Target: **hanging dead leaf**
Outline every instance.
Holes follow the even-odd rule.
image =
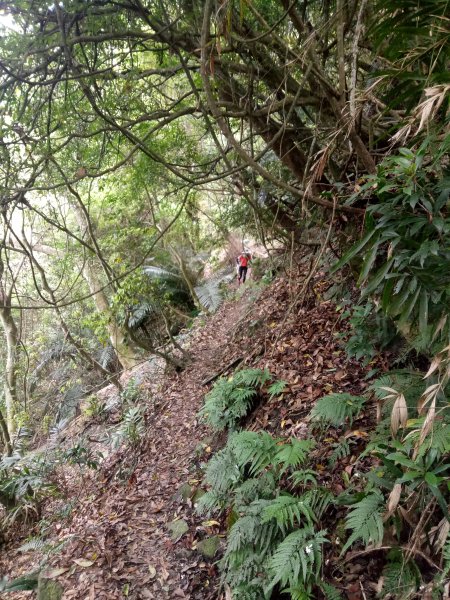
[[[385,521],[393,514],[397,507],[401,496],[402,486],[401,484],[395,484],[389,496],[387,507],[387,511],[382,519]]]
[[[51,579],[56,578],[63,574],[69,570],[68,566],[67,568],[54,568],[46,570],[41,575],[47,579]]]
[[[419,415],[422,414],[424,408],[433,398],[435,399],[440,388],[442,384],[438,383],[430,386],[426,388],[421,397],[419,398],[417,406]]]
[[[432,403],[429,409],[421,430],[420,437],[415,449],[413,458],[416,457],[420,447],[431,430],[432,430],[435,418],[436,410],[436,396],[434,396]]]
[[[392,409],[391,418],[391,430],[393,435],[396,435],[400,426],[405,428],[408,418],[408,413],[407,406],[405,398],[403,394],[399,394],[396,400]]]
[[[450,524],[447,518],[445,516],[437,525],[430,530],[430,538],[435,552],[439,552],[443,547],[447,539],[448,535],[450,531]]]
[[[439,353],[438,355],[434,357],[432,361],[428,370],[423,379],[426,379],[432,375],[439,367],[442,361],[442,357]]]

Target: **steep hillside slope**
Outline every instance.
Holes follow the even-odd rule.
[[[264,287],[251,284],[236,299],[225,302],[218,312],[202,323],[200,318],[189,336],[189,348],[194,360],[182,374],[156,374],[139,367],[131,374],[140,384],[140,390],[147,403],[145,440],[138,446],[122,450],[106,459],[99,470],[81,476],[74,468],[71,473],[61,467],[58,472],[59,484],[64,474],[64,501],[55,501],[44,508],[47,546],[55,550],[57,544],[64,543],[61,548],[48,554],[45,574],[63,586],[63,598],[115,599],[124,598],[189,598],[201,600],[218,598],[216,558],[221,552],[223,528],[218,521],[205,521],[195,513],[194,505],[199,496],[205,460],[226,441],[223,436],[215,436],[197,420],[197,414],[211,381],[244,365],[267,368],[277,377],[286,381],[285,392],[257,406],[247,420],[247,426],[254,430],[264,428],[281,435],[301,438],[306,426],[304,420],[317,398],[329,391],[359,393],[367,387],[366,370],[346,359],[336,334],[346,328],[333,304],[320,298],[324,283],[319,276],[314,286],[315,294],[292,303],[300,288],[283,277]],[[3,548],[0,570],[11,578],[37,569],[45,554],[41,551],[20,551],[12,542]],[[94,447],[99,435],[99,425],[85,419],[80,429]],[[328,476],[328,483],[336,494],[343,489],[337,474]],[[65,520],[61,515],[72,497],[77,499]],[[10,598],[29,598],[31,592],[18,592]],[[335,440],[331,433],[325,452],[329,452]],[[365,440],[362,434],[355,437],[355,444]],[[352,459],[348,457],[341,468],[348,466]],[[33,532],[42,532],[42,522]]]

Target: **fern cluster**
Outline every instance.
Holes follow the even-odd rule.
[[[387,555],[383,573],[383,597],[401,600],[414,597],[425,583],[432,585],[436,599],[448,583],[450,575],[450,536],[448,532],[450,497],[450,436],[449,385],[441,385],[435,403],[437,415],[428,427],[425,415],[417,415],[417,406],[428,384],[423,381],[423,374],[400,370],[385,374],[374,382],[368,392],[383,404],[381,420],[365,447],[352,461],[354,478],[341,474],[347,489],[336,498],[318,484],[319,474],[314,469],[311,452],[315,444],[311,439],[304,440],[276,438],[266,432],[243,431],[231,433],[226,446],[211,459],[206,470],[206,481],[210,490],[200,499],[199,510],[212,516],[227,513],[230,526],[227,546],[221,565],[223,581],[230,586],[233,599],[242,598],[266,600],[285,594],[293,600],[306,600],[323,596],[328,600],[338,600],[343,597],[322,575],[322,550],[328,539],[322,524],[323,519],[345,510],[333,540],[342,555],[355,549],[382,546],[387,527],[390,545],[395,550]],[[318,401],[311,412],[311,429],[316,434],[328,426],[349,428],[366,407],[366,397],[343,393],[328,395]],[[222,428],[232,429],[240,417],[247,413],[239,410],[239,392],[235,404],[225,402],[244,382],[237,377],[217,383],[208,400],[208,417]],[[349,456],[358,447],[343,435],[334,445],[328,465],[337,472],[340,459]],[[391,413],[399,394],[401,389],[402,407],[409,414],[399,433],[391,430]],[[442,565],[442,570],[434,574],[424,571],[424,563],[403,549],[406,542],[432,561]],[[249,389],[254,391],[269,380],[259,377],[265,372],[249,372]],[[432,515],[417,533],[415,525],[434,506]],[[377,461],[371,471],[363,472],[369,456]]]
[[[243,431],[231,435],[225,448],[218,452],[208,464],[205,478],[211,489],[199,500],[198,511],[209,514],[222,514],[226,509],[231,510],[234,522],[229,531],[227,546],[221,565],[224,581],[230,586],[234,598],[270,598],[274,588],[292,587],[292,598],[298,597],[298,589],[305,595],[312,589],[316,572],[320,569],[322,546],[326,541],[325,532],[318,530],[318,524],[331,499],[331,494],[320,488],[308,490],[309,477],[299,478],[301,471],[296,469],[305,463],[314,444],[312,440],[284,440],[275,438],[266,432]],[[281,490],[280,483],[286,474],[295,479],[304,491],[299,496]]]
[[[220,378],[215,384],[209,393],[206,395],[204,405],[199,413],[200,418],[216,430],[234,429],[241,419],[248,414],[256,397],[261,389],[272,377],[268,370],[254,369],[246,369],[238,371],[230,378]]]
[[[367,398],[344,393],[334,393],[323,397],[318,401],[312,410],[310,415],[312,420],[336,426],[342,426],[348,421],[352,423],[353,419],[358,416]]]
[[[122,421],[112,435],[112,445],[115,449],[124,443],[132,446],[137,444],[143,436],[145,432],[144,412],[142,407],[138,406],[132,406],[125,411],[122,417]]]
[[[383,570],[383,594],[393,597],[399,600],[405,600],[414,596],[420,585],[421,581],[420,571],[417,565],[413,559],[404,560],[400,552],[391,552],[390,559]]]
[[[223,285],[233,280],[235,275],[234,270],[231,273],[229,269],[222,269],[216,273],[213,277],[205,280],[199,285],[195,287],[195,292],[202,306],[208,311],[215,312],[219,307],[223,300]]]
[[[4,457],[0,464],[0,503],[6,510],[1,524],[4,528],[12,526],[18,520],[30,520],[39,516],[41,503],[47,497],[58,493],[56,486],[49,479],[49,474],[55,466],[40,455],[27,459],[16,455],[12,457]]]
[[[343,548],[343,553],[357,540],[362,540],[366,546],[370,543],[380,543],[383,537],[384,530],[382,517],[383,505],[383,497],[380,492],[374,491],[366,496],[354,505],[353,509],[348,514],[346,520],[346,528],[352,530],[352,532]]]

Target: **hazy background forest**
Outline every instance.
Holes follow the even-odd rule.
[[[234,293],[235,257],[245,248],[255,249],[251,284],[259,292],[280,274],[299,289],[284,302],[282,319],[291,318],[318,271],[330,281],[325,296],[345,308],[347,357],[367,367],[368,381],[376,375],[386,377],[372,391],[387,418],[374,451],[389,473],[340,503],[353,509],[345,527],[352,531],[342,552],[357,542],[367,547],[383,541],[383,523],[396,519],[388,544],[398,550],[384,581],[406,580],[399,590],[376,590],[382,598],[449,598],[450,547],[448,506],[450,495],[448,388],[450,371],[449,62],[449,0],[79,0],[17,0],[0,2],[0,318],[2,326],[0,360],[0,427],[1,433],[0,500],[5,510],[5,531],[23,509],[30,518],[36,498],[46,495],[42,476],[22,457],[61,434],[86,400],[91,418],[101,412],[95,393],[110,383],[124,399],[132,395],[121,374],[154,359],[175,374],[188,369],[194,357],[182,340],[198,315],[206,320]],[[245,555],[225,555],[224,570],[251,573],[226,580],[232,598],[275,598],[283,590],[294,599],[342,597],[318,583],[324,534],[317,526],[331,499],[320,507],[287,509],[272,549],[262,552],[251,569]],[[334,425],[351,424],[362,404],[347,398],[340,413],[333,397],[311,417]],[[279,487],[289,471],[304,460],[305,446],[292,464],[276,458],[253,462],[253,476],[262,478],[272,459]],[[143,412],[134,406],[124,411],[124,428],[115,445],[137,440]],[[231,427],[250,407],[225,418],[212,394],[203,415],[212,427]],[[299,550],[298,564],[269,581],[254,583],[265,559],[273,575]],[[222,497],[203,501],[210,515],[235,492],[210,474],[209,486],[222,486]],[[254,374],[238,383],[262,393],[269,379]],[[316,476],[305,468],[296,485],[317,488]],[[281,384],[267,393],[270,399],[284,390]],[[382,367],[376,362],[385,350],[389,353]],[[433,515],[425,522],[419,518],[424,511]],[[233,549],[244,552],[242,538]],[[304,519],[308,530],[295,527]]]

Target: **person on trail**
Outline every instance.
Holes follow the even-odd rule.
[[[245,283],[249,263],[251,259],[251,255],[246,252],[242,252],[237,259],[238,269],[238,280],[239,286],[241,283]]]

